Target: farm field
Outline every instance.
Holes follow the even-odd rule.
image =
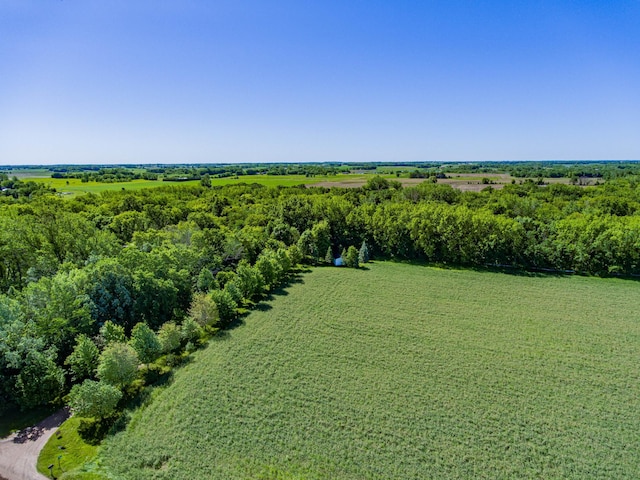
[[[379,175],[390,180],[398,181],[405,187],[422,183],[427,179],[419,178],[396,177],[393,173],[375,172],[306,177],[305,175],[250,175],[219,178],[211,178],[212,186],[232,185],[242,183],[255,183],[267,186],[292,186],[301,185],[326,187],[355,188],[363,186],[373,175]],[[161,186],[178,185],[199,185],[199,180],[180,182],[165,182],[161,180],[133,180],[129,182],[116,182],[112,183],[92,182],[82,183],[80,179],[59,179],[46,176],[37,176],[38,170],[31,172],[26,176],[17,175],[25,180],[41,182],[55,189],[60,193],[72,196],[85,193],[98,193],[103,191],[120,190],[136,190]],[[448,184],[457,189],[464,191],[479,191],[490,185],[483,183],[485,178],[491,181],[492,188],[500,189],[513,180],[520,182],[525,179],[511,177],[507,174],[449,174],[449,178],[439,179],[438,183]],[[569,178],[544,178],[545,183],[569,183]]]
[[[513,275],[380,262],[368,265],[368,270],[317,268],[249,316],[239,325],[196,354],[193,362],[176,372],[174,381],[148,407],[135,413],[127,429],[107,441],[91,471],[102,470],[111,478],[135,479],[250,478],[272,479],[547,478],[640,478],[640,377],[640,320],[637,314],[638,282],[615,279]]]
[[[463,191],[480,191],[489,186],[495,189],[501,189],[506,185],[514,181],[518,184],[526,180],[523,178],[517,178],[507,174],[478,174],[472,173],[466,174],[448,173],[448,178],[436,180],[440,184],[447,184],[454,188]],[[336,179],[333,177],[327,180],[321,181],[316,185],[326,187],[338,187],[355,188],[363,186],[373,174],[361,174],[359,175],[349,175],[342,179]],[[421,178],[395,177],[397,176],[387,173],[379,173],[382,177],[399,182],[405,187],[419,184],[428,180]],[[569,178],[544,178],[545,184],[554,183],[558,183],[569,184]],[[488,184],[484,183],[482,179],[487,179],[493,183]]]
[[[82,183],[80,179],[58,179],[47,177],[27,177],[23,179],[44,183],[62,193],[73,195],[88,193],[97,193],[112,190],[135,190],[160,186],[191,185],[198,185],[200,181],[170,182],[165,182],[161,180],[133,180],[129,182],[120,182],[108,183],[92,182]],[[336,186],[342,182],[356,182],[358,186],[364,185],[369,177],[365,175],[340,174],[339,175],[308,177],[301,175],[250,175],[234,177],[216,178],[211,178],[212,186],[230,185],[242,183],[255,183],[267,186],[288,186],[321,184],[327,182],[336,182]]]

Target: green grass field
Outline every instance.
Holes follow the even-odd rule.
[[[159,394],[153,403],[135,414],[127,430],[109,439],[98,456],[98,464],[114,478],[133,479],[328,479],[519,478],[640,478],[640,319],[638,315],[639,283],[631,281],[577,277],[525,276],[458,270],[445,270],[405,264],[374,263],[366,270],[316,268],[234,329],[196,354],[193,362],[176,373],[174,383]]]
[[[71,416],[58,430],[60,435],[53,435],[40,453],[37,464],[37,470],[46,476],[49,475],[48,465],[54,465],[52,472],[56,477],[72,478],[64,473],[82,467],[85,462],[92,459],[96,454],[98,447],[86,443],[78,434],[78,428],[80,424],[80,419]],[[89,478],[85,473],[85,480]]]
[[[80,179],[56,179],[48,177],[25,177],[24,180],[42,182],[62,193],[74,195],[92,192],[97,194],[102,191],[128,189],[135,190],[160,186],[183,185],[198,185],[200,181],[172,182],[165,182],[161,180],[134,180],[130,182],[103,183],[95,182],[82,183]],[[290,186],[328,182],[340,182],[346,180],[353,181],[360,180],[365,181],[369,177],[365,175],[339,174],[339,175],[307,177],[303,175],[255,175],[234,177],[216,178],[211,179],[212,186],[232,185],[242,183],[255,183],[267,186]]]

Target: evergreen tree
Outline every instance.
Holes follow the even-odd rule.
[[[363,241],[362,245],[359,252],[359,263],[367,263],[369,260],[369,251],[365,241]]]
[[[334,260],[331,246],[330,245],[327,249],[325,257],[325,262],[330,265],[332,265]]]
[[[359,255],[358,251],[354,246],[350,246],[347,251],[345,256],[343,260],[346,266],[350,268],[359,268]]]

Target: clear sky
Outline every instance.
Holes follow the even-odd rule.
[[[575,159],[640,159],[640,0],[579,1],[333,0],[304,1],[20,0],[0,0],[0,164],[376,161]]]

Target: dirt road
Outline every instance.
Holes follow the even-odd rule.
[[[20,431],[0,440],[0,479],[15,480],[43,480],[48,478],[37,472],[36,467],[38,455],[48,440],[62,423],[69,415],[68,410],[62,409],[33,427]]]

